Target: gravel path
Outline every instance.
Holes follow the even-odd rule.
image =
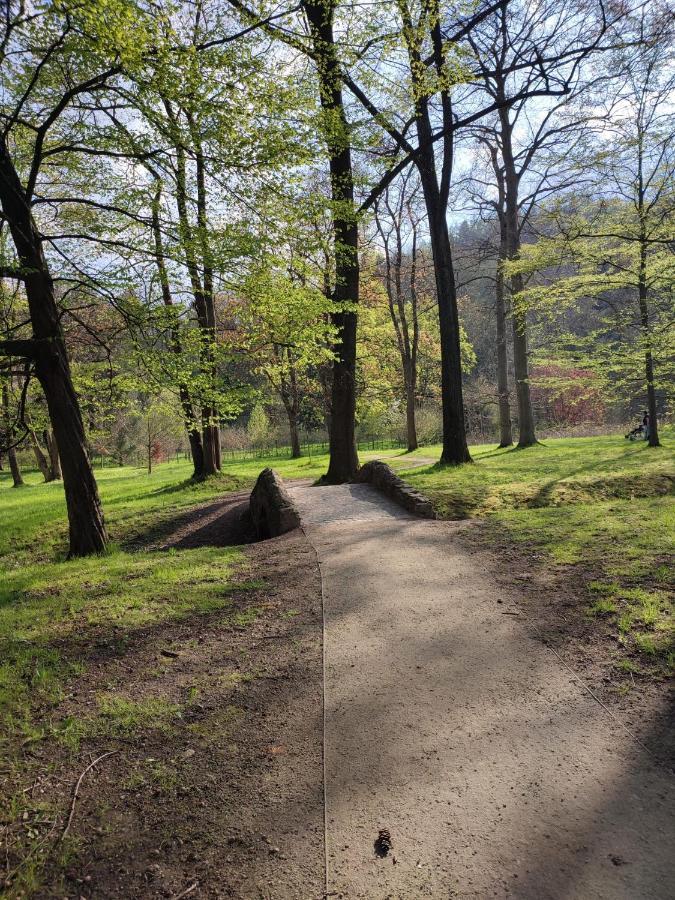
[[[531,630],[518,612],[517,599],[496,586],[488,560],[461,550],[452,536],[471,525],[414,520],[367,485],[316,487],[303,485],[290,488],[321,563],[325,590],[327,883],[329,897],[409,900],[420,897],[496,897],[630,900],[675,897],[672,779],[597,701]],[[380,829],[389,829],[393,846],[387,857],[378,858],[373,847]]]

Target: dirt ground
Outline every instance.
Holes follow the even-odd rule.
[[[323,894],[322,667],[320,588],[314,554],[301,531],[248,547],[246,578],[261,581],[262,587],[235,596],[235,612],[259,611],[255,622],[237,627],[228,622],[234,610],[147,629],[120,653],[103,649],[57,713],[84,716],[95,709],[96,693],[121,691],[137,699],[160,695],[181,705],[181,717],[166,730],[141,728],[136,735],[84,739],[75,759],[57,745],[44,743],[25,756],[29,799],[50,801],[62,810],[46,846],[62,831],[78,776],[91,761],[112,750],[83,778],[67,840],[55,846],[42,889],[32,896],[43,898],[233,898],[314,898]],[[173,528],[151,538],[156,547],[188,547],[245,541],[241,520],[246,498],[245,494],[202,506],[177,519]]]

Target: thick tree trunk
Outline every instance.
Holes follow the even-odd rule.
[[[336,305],[357,304],[359,299],[358,229],[356,217],[349,129],[344,108],[340,67],[335,48],[333,32],[334,4],[314,1],[303,3],[316,56],[321,106],[325,116],[325,138],[328,149],[333,211],[332,223],[335,260],[335,286],[332,296]],[[358,470],[358,460],[355,437],[356,386],[356,342],[357,316],[355,311],[338,310],[331,316],[338,333],[333,369],[330,424],[330,462],[324,480],[329,483],[343,483],[352,479]]]
[[[73,386],[68,359],[51,277],[36,228],[21,184],[9,155],[4,139],[0,138],[0,202],[11,232],[21,267],[25,271],[24,280],[33,332],[33,345],[31,355],[35,363],[35,371],[45,396],[62,466],[70,535],[69,556],[81,556],[104,551],[107,537],[96,483],[87,451],[85,433],[79,405]]]
[[[496,317],[497,351],[497,381],[499,408],[499,429],[500,437],[499,448],[511,447],[513,443],[508,378],[508,353],[506,333],[506,307],[504,285],[504,277],[502,263],[506,256],[506,242],[505,227],[501,224],[500,254],[497,262],[495,295]]]
[[[291,443],[291,458],[296,459],[301,457],[301,450],[298,427],[297,417],[293,411],[289,411],[288,414],[290,439]]]
[[[203,409],[203,422],[202,439],[204,462],[203,471],[206,476],[217,474],[219,470],[219,457],[218,442],[214,433],[218,430],[211,424],[212,420],[213,411],[209,406]]]
[[[202,440],[201,435],[198,429],[192,427],[188,429],[188,436],[191,455],[194,469],[193,474],[193,478],[197,479],[203,477],[204,471],[204,461]]]
[[[50,462],[51,476],[51,480],[62,480],[62,474],[60,460],[57,446],[53,434],[50,429],[44,429],[44,438]]]
[[[430,149],[420,154],[419,166],[428,217],[428,222],[434,266],[439,320],[441,360],[441,380],[443,435],[442,464],[459,464],[471,461],[466,434],[464,415],[459,321],[453,263],[446,217],[442,207],[429,135],[427,139]]]
[[[286,350],[286,357],[288,364],[288,378],[282,374],[279,393],[286,412],[289,425],[289,432],[291,447],[291,457],[295,459],[301,457],[301,452],[298,423],[300,400],[295,367],[290,350]]]

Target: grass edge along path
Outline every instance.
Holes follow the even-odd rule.
[[[675,556],[675,435],[672,429],[664,429],[662,448],[650,448],[641,442],[629,443],[617,436],[550,440],[526,451],[500,450],[486,446],[471,448],[476,463],[453,469],[436,465],[406,470],[401,464],[405,479],[429,496],[442,519],[478,518],[484,539],[495,547],[510,541],[525,554],[538,554],[543,566],[556,568],[585,586],[587,594],[583,611],[587,620],[596,620],[613,633],[621,652],[618,664],[625,672],[661,678],[675,671],[675,611],[671,570]],[[430,447],[419,454],[434,455]]]

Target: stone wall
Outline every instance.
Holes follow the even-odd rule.
[[[300,526],[300,517],[279,475],[270,468],[266,468],[259,475],[250,498],[250,513],[257,539],[263,539],[277,536],[294,529]]]
[[[399,478],[391,468],[383,462],[376,460],[365,463],[360,469],[355,481],[371,484],[412,513],[422,518],[432,519],[436,517],[430,500]]]

